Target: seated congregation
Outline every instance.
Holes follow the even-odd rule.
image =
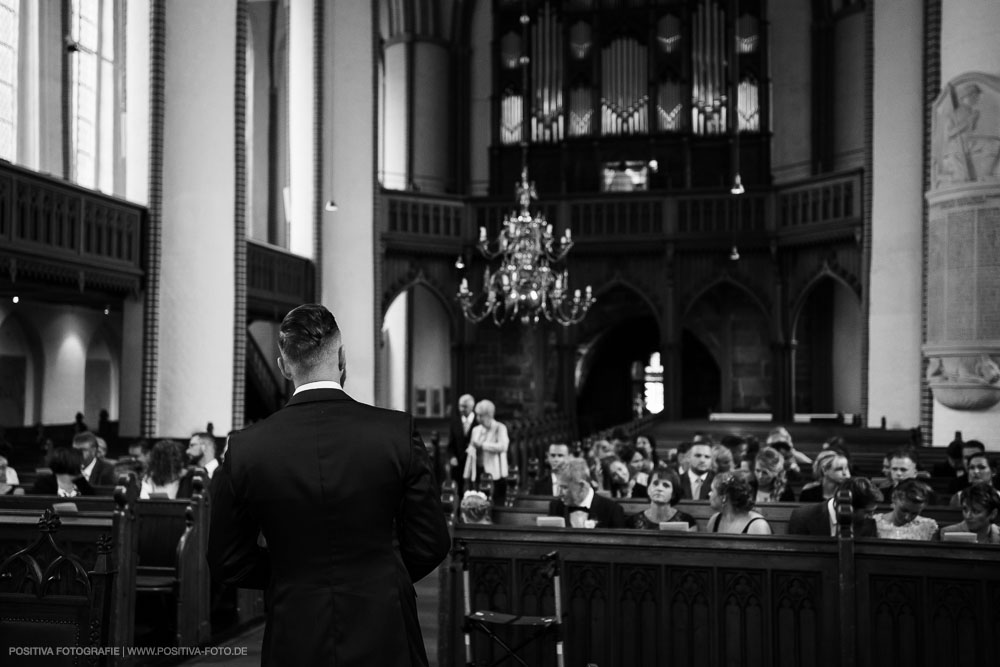
[[[491,664],[503,656],[497,645],[476,632],[467,609],[546,618],[562,609],[557,635],[566,664],[633,665],[795,664],[832,665],[977,664],[990,650],[961,638],[990,632],[1000,605],[1000,572],[996,568],[1000,496],[994,486],[995,465],[974,440],[950,447],[941,466],[930,464],[941,451],[895,444],[889,453],[867,446],[831,440],[812,450],[795,447],[786,429],[775,429],[761,446],[753,437],[725,437],[721,443],[702,433],[674,448],[658,447],[647,433],[629,437],[621,432],[577,448],[556,442],[548,447],[545,466],[529,464],[525,481],[506,478],[507,498],[494,504],[488,478],[461,495],[447,482],[442,500],[446,510],[455,512],[453,565],[449,584],[443,585],[448,617],[441,641],[443,654],[460,652],[463,644],[474,664]],[[557,665],[552,641],[529,645],[519,655],[531,665]],[[527,639],[528,630],[515,624],[491,628],[497,638],[511,647]],[[546,577],[554,553],[558,554],[560,578]]]
[[[682,530],[740,534],[837,535],[834,499],[840,490],[851,492],[855,536],[903,540],[965,540],[983,544],[1000,544],[1000,495],[994,486],[996,467],[979,441],[957,442],[948,448],[948,461],[933,467],[934,475],[919,468],[917,447],[898,447],[885,455],[881,474],[858,467],[840,437],[829,440],[812,457],[796,449],[786,428],[776,428],[762,447],[755,437],[726,436],[719,444],[703,433],[660,455],[650,434],[594,440],[585,451],[572,452],[566,443],[554,443],[548,446],[545,470],[539,473],[537,462],[529,463],[526,485],[515,479],[505,479],[505,487],[530,490],[530,494],[513,494],[492,505],[492,480],[487,473],[476,490],[465,491],[461,503],[461,521],[477,523],[493,522],[522,525],[534,522],[552,526],[551,517],[561,518],[563,526],[578,528],[624,528]]]

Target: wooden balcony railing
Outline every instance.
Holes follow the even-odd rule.
[[[728,192],[658,195],[654,193],[614,194],[544,198],[536,207],[559,233],[569,225],[577,242],[637,241],[680,239],[690,240],[754,236],[794,236],[861,223],[862,172],[852,172],[734,196]],[[503,218],[514,210],[516,204],[508,199],[462,199],[382,191],[380,231],[391,248],[421,242],[447,246],[449,252],[458,244],[475,242],[480,227],[485,227],[490,237],[494,237]]]
[[[303,303],[315,301],[315,268],[313,262],[307,258],[296,255],[282,249],[252,240],[247,240],[247,288],[248,308],[252,311],[283,315],[288,310]]]
[[[144,207],[105,195],[7,163],[0,163],[0,252],[18,261],[18,273],[23,268],[30,274],[32,266],[50,279],[57,274],[70,274],[67,268],[88,270],[100,275],[98,282],[107,287],[137,289],[142,273],[142,249],[143,227],[147,212]]]
[[[846,174],[833,176],[784,187],[777,192],[779,225],[780,229],[785,230],[819,224],[861,220],[862,210],[862,173],[857,171]]]

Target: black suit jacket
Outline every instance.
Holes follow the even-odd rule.
[[[589,519],[596,520],[598,528],[625,528],[625,515],[622,506],[618,503],[595,493],[590,506],[588,514]],[[562,516],[566,521],[566,526],[570,527],[570,518],[565,505],[562,500],[558,499],[550,503],[549,516]]]
[[[827,501],[817,503],[804,506],[794,509],[790,517],[787,531],[789,535],[810,535],[831,537],[831,528]],[[864,538],[872,538],[878,536],[874,520],[869,518],[854,526],[855,537]]]
[[[478,424],[478,420],[474,417],[468,433],[464,433],[461,418],[456,411],[451,420],[448,445],[447,450],[450,458],[455,457],[458,462],[457,469],[452,469],[452,477],[457,480],[462,479],[466,458],[466,450],[471,440],[472,429]]]
[[[448,554],[450,540],[425,449],[408,414],[376,408],[356,402],[338,389],[312,389],[293,396],[285,408],[231,437],[223,465],[215,472],[208,560],[214,580],[231,585],[265,589],[266,621],[261,660],[263,665],[427,665],[412,583],[432,571]],[[266,548],[258,544],[259,534],[266,540]]]
[[[711,485],[715,475],[713,471],[708,472],[701,486],[698,498],[692,498],[692,489],[690,477],[686,471],[680,475],[681,479],[681,499],[708,500],[711,488]]]
[[[551,473],[546,472],[546,474],[535,481],[532,487],[531,492],[532,495],[545,496],[553,496],[554,492]]]
[[[110,486],[116,484],[114,465],[102,459],[96,459],[95,464],[88,479],[89,483],[94,486]]]

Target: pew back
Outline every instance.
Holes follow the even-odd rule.
[[[208,502],[200,478],[195,478],[195,496],[188,499],[150,499],[134,500],[130,505],[129,518],[137,524],[132,532],[131,558],[135,561],[135,578],[127,600],[120,600],[119,604],[130,608],[134,619],[135,591],[175,594],[177,598],[176,641],[179,646],[196,646],[208,640],[211,634],[210,617],[210,579],[204,555],[207,549],[209,513]],[[12,512],[34,511],[36,515],[62,499],[51,496],[24,495],[20,496],[0,496],[0,517]],[[114,502],[111,497],[104,496],[72,497],[72,501],[82,515],[110,515]],[[133,497],[139,495],[136,487]]]
[[[643,665],[810,665],[832,667],[842,664],[936,666],[947,664],[984,664],[989,661],[990,641],[967,642],[962,637],[994,637],[1000,620],[1000,547],[824,538],[662,533],[654,531],[590,531],[461,525],[455,528],[455,539],[467,550],[473,608],[534,615],[553,613],[551,588],[538,587],[539,556],[558,549],[563,565],[566,664],[598,664],[604,667]],[[462,591],[458,568],[453,568],[447,640],[459,647]],[[555,664],[549,647],[524,655],[529,664],[545,667]],[[487,642],[475,642],[475,660],[487,663],[495,657]],[[501,635],[515,643],[521,637],[515,628]],[[456,657],[446,665],[459,667],[462,652],[450,651]],[[968,661],[957,660],[961,650]]]
[[[123,489],[108,510],[63,517],[29,508],[4,510],[0,518],[0,606],[4,611],[0,624],[0,654],[8,656],[10,646],[129,646],[133,644],[135,571],[135,533],[127,491]],[[124,664],[124,657],[120,656],[101,664]]]

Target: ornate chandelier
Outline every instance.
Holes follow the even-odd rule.
[[[488,265],[484,270],[483,291],[477,294],[470,291],[467,278],[462,279],[457,297],[465,318],[475,324],[489,317],[498,325],[519,319],[522,324],[538,323],[542,318],[566,326],[580,322],[595,301],[589,284],[583,294],[578,288],[570,295],[568,270],[557,271],[551,266],[565,258],[573,244],[569,227],[557,241],[552,235],[552,227],[541,214],[532,215],[530,207],[537,194],[533,183],[529,182],[527,166],[522,166],[521,180],[516,189],[520,210],[505,217],[496,241],[491,248],[485,227],[480,227],[477,248],[488,261],[500,257],[499,267],[492,274]],[[463,269],[464,263],[460,257],[455,266]]]

